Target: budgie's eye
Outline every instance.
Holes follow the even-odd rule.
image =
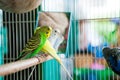
[[[48,30],[50,30],[49,27]]]
[[[56,29],[55,32],[57,32]]]
[[[48,32],[45,33],[48,34]]]
[[[112,57],[115,58],[117,57],[113,54]]]

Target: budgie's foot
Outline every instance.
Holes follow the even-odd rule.
[[[42,55],[37,56],[39,55],[35,56],[38,60],[40,63],[40,60],[41,62],[40,57],[42,58],[43,56],[43,58],[49,56],[46,54],[40,54]]]
[[[47,57],[49,55],[47,54],[43,54],[44,57]]]
[[[41,61],[39,57],[40,56],[34,56],[38,59],[39,63]]]

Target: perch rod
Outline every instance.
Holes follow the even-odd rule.
[[[0,76],[3,76],[11,74],[22,70],[33,66],[39,64],[48,60],[52,59],[52,57],[48,55],[43,57],[43,55],[42,57],[43,53],[42,55],[38,57],[38,58],[34,57],[29,59],[24,60],[20,60],[15,62],[8,63],[0,66]],[[37,59],[39,58],[39,60]]]

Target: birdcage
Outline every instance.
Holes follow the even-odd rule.
[[[17,58],[27,42],[32,37],[37,26],[40,26],[44,24],[48,24],[52,26],[52,23],[49,22],[49,20],[52,22],[56,21],[55,17],[57,17],[54,13],[59,13],[63,13],[67,16],[66,17],[64,21],[62,17],[59,20],[64,22],[68,20],[68,23],[67,28],[57,28],[62,32],[61,30],[65,30],[64,34],[60,33],[64,36],[64,40],[61,43],[58,48],[58,54],[59,56],[62,60],[65,66],[66,67],[73,78],[73,80],[120,80],[120,77],[111,70],[108,66],[103,56],[102,49],[104,47],[108,46],[113,48],[114,47],[118,47],[119,45],[119,27],[120,21],[119,16],[120,18],[119,11],[120,10],[119,5],[120,1],[118,0],[113,1],[115,2],[108,0],[98,0],[100,1],[92,0],[43,0],[42,4],[36,9],[26,13],[18,14],[6,12],[1,10],[0,15],[0,64],[3,65],[9,63],[14,62],[16,58]],[[29,75],[30,76],[29,80],[70,80],[70,79],[59,64],[55,59],[51,59],[51,60],[43,62],[36,66],[34,70],[32,75],[30,74],[33,69],[34,66],[21,71],[4,76],[0,76],[0,80],[28,80]],[[44,21],[39,23],[39,19],[41,20],[43,19],[47,19]],[[49,18],[47,13],[53,13],[50,17]],[[57,26],[58,26],[57,22],[53,23]],[[61,24],[63,24],[58,22],[60,26]],[[110,6],[112,5],[117,5],[115,6]],[[40,16],[43,15],[42,17]]]

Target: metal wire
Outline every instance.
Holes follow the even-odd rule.
[[[94,54],[93,56],[93,52],[91,52],[90,53],[88,49],[83,50],[83,52],[81,52],[81,44],[86,45],[85,41],[87,41],[85,36],[80,35],[83,33],[87,35],[86,28],[89,28],[85,25],[89,23],[89,27],[90,33],[94,33],[91,31],[95,31],[95,28],[91,28],[91,26],[95,26],[95,23],[97,21],[101,21],[106,22],[104,21],[109,20],[112,18],[119,18],[118,16],[112,16],[112,14],[113,13],[109,13],[109,14],[111,17],[109,17],[107,13],[106,15],[107,16],[102,18],[98,16],[98,19],[96,16],[95,18],[91,16],[88,18],[85,17],[85,16],[89,16],[87,14],[83,15],[82,19],[78,19],[74,18],[71,19],[71,24],[69,20],[70,29],[69,32],[68,41],[71,41],[66,45],[68,45],[67,58],[64,58],[62,59],[69,71],[70,69],[71,73],[75,79],[76,80],[100,80],[106,80],[106,78],[109,80],[120,80],[120,77],[113,73],[112,76],[109,74],[111,74],[109,67],[106,67],[102,70],[99,70],[91,69],[91,66],[88,65],[95,63],[100,64],[103,62],[98,62],[100,61],[96,58],[97,54]],[[37,9],[27,13],[19,14],[4,12],[3,13],[3,25],[7,28],[8,46],[8,55],[7,53],[4,57],[4,63],[8,63],[14,61],[18,56],[27,42],[32,36],[35,28],[36,26],[36,19],[37,15],[36,15],[39,10],[39,8]],[[8,75],[3,78],[6,80],[27,80],[27,77],[28,79],[31,80],[47,80],[49,77],[49,80],[58,80],[62,79],[69,80],[66,75],[63,76],[58,72],[62,73],[62,70],[60,66],[53,60],[51,62],[47,62],[43,64],[37,65],[39,66],[34,67],[34,72],[32,71],[32,68],[27,69],[14,74]],[[59,3],[59,0],[55,0],[55,4],[51,5],[53,1],[53,0],[44,0],[42,6],[42,10],[46,11],[57,12],[64,12],[68,11],[72,13],[72,17],[75,16],[82,16],[82,12],[81,10],[79,15],[74,12],[78,11],[79,7],[77,5],[77,1],[79,0],[63,0],[63,3],[60,9],[58,8],[61,6],[57,5],[54,5]],[[72,67],[65,63],[67,63],[67,61],[72,64],[74,61],[73,70],[70,68]],[[91,34],[91,39],[94,39],[96,34]],[[84,39],[84,41],[82,44],[79,40]],[[50,70],[48,72],[43,70],[47,70],[48,68],[48,66]],[[93,25],[91,25],[91,21],[95,22],[94,23]],[[94,51],[97,52],[97,48],[96,47]],[[106,63],[101,64],[105,66],[106,66]],[[93,48],[91,46],[90,49],[92,51]],[[98,47],[98,50],[102,49],[100,48],[102,47]],[[107,74],[111,76],[104,76]],[[106,69],[109,71],[105,72],[105,70]],[[86,5],[86,8],[88,8],[88,5]],[[97,40],[100,42],[103,40]],[[29,76],[32,76],[29,79],[28,76]],[[33,72],[33,74],[32,75],[29,73],[31,73]],[[47,3],[47,1],[51,2],[49,3]],[[88,59],[90,56],[90,60]],[[103,43],[105,40],[104,38]],[[81,0],[81,4],[82,2],[82,0]],[[98,3],[100,3],[99,0]],[[114,45],[117,46],[117,45],[118,44]],[[101,54],[99,53],[98,53],[99,55]],[[90,9],[89,12],[91,11]],[[117,15],[117,11],[116,14]],[[82,24],[81,22],[82,20]],[[92,78],[91,76],[92,74]]]
[[[36,24],[36,14],[37,10],[34,10],[34,11],[27,13],[21,14],[17,14],[5,12],[3,12],[3,25],[7,28],[8,34],[8,54],[4,56],[6,57],[4,57],[4,62],[7,63],[14,61],[19,55],[21,51],[25,45],[27,41],[28,41],[30,37],[32,37],[34,31],[34,27]],[[8,80],[14,80],[12,79],[19,80],[27,80],[28,76],[29,76],[29,72],[31,72],[31,68],[24,70],[17,73],[16,73],[9,75],[5,76],[5,78],[3,79]],[[38,76],[33,74],[31,80],[38,80]],[[38,72],[38,68],[36,68],[37,70],[36,69],[34,73],[37,74]],[[34,18],[32,17],[33,15],[34,17]],[[33,77],[36,76],[35,78]]]

